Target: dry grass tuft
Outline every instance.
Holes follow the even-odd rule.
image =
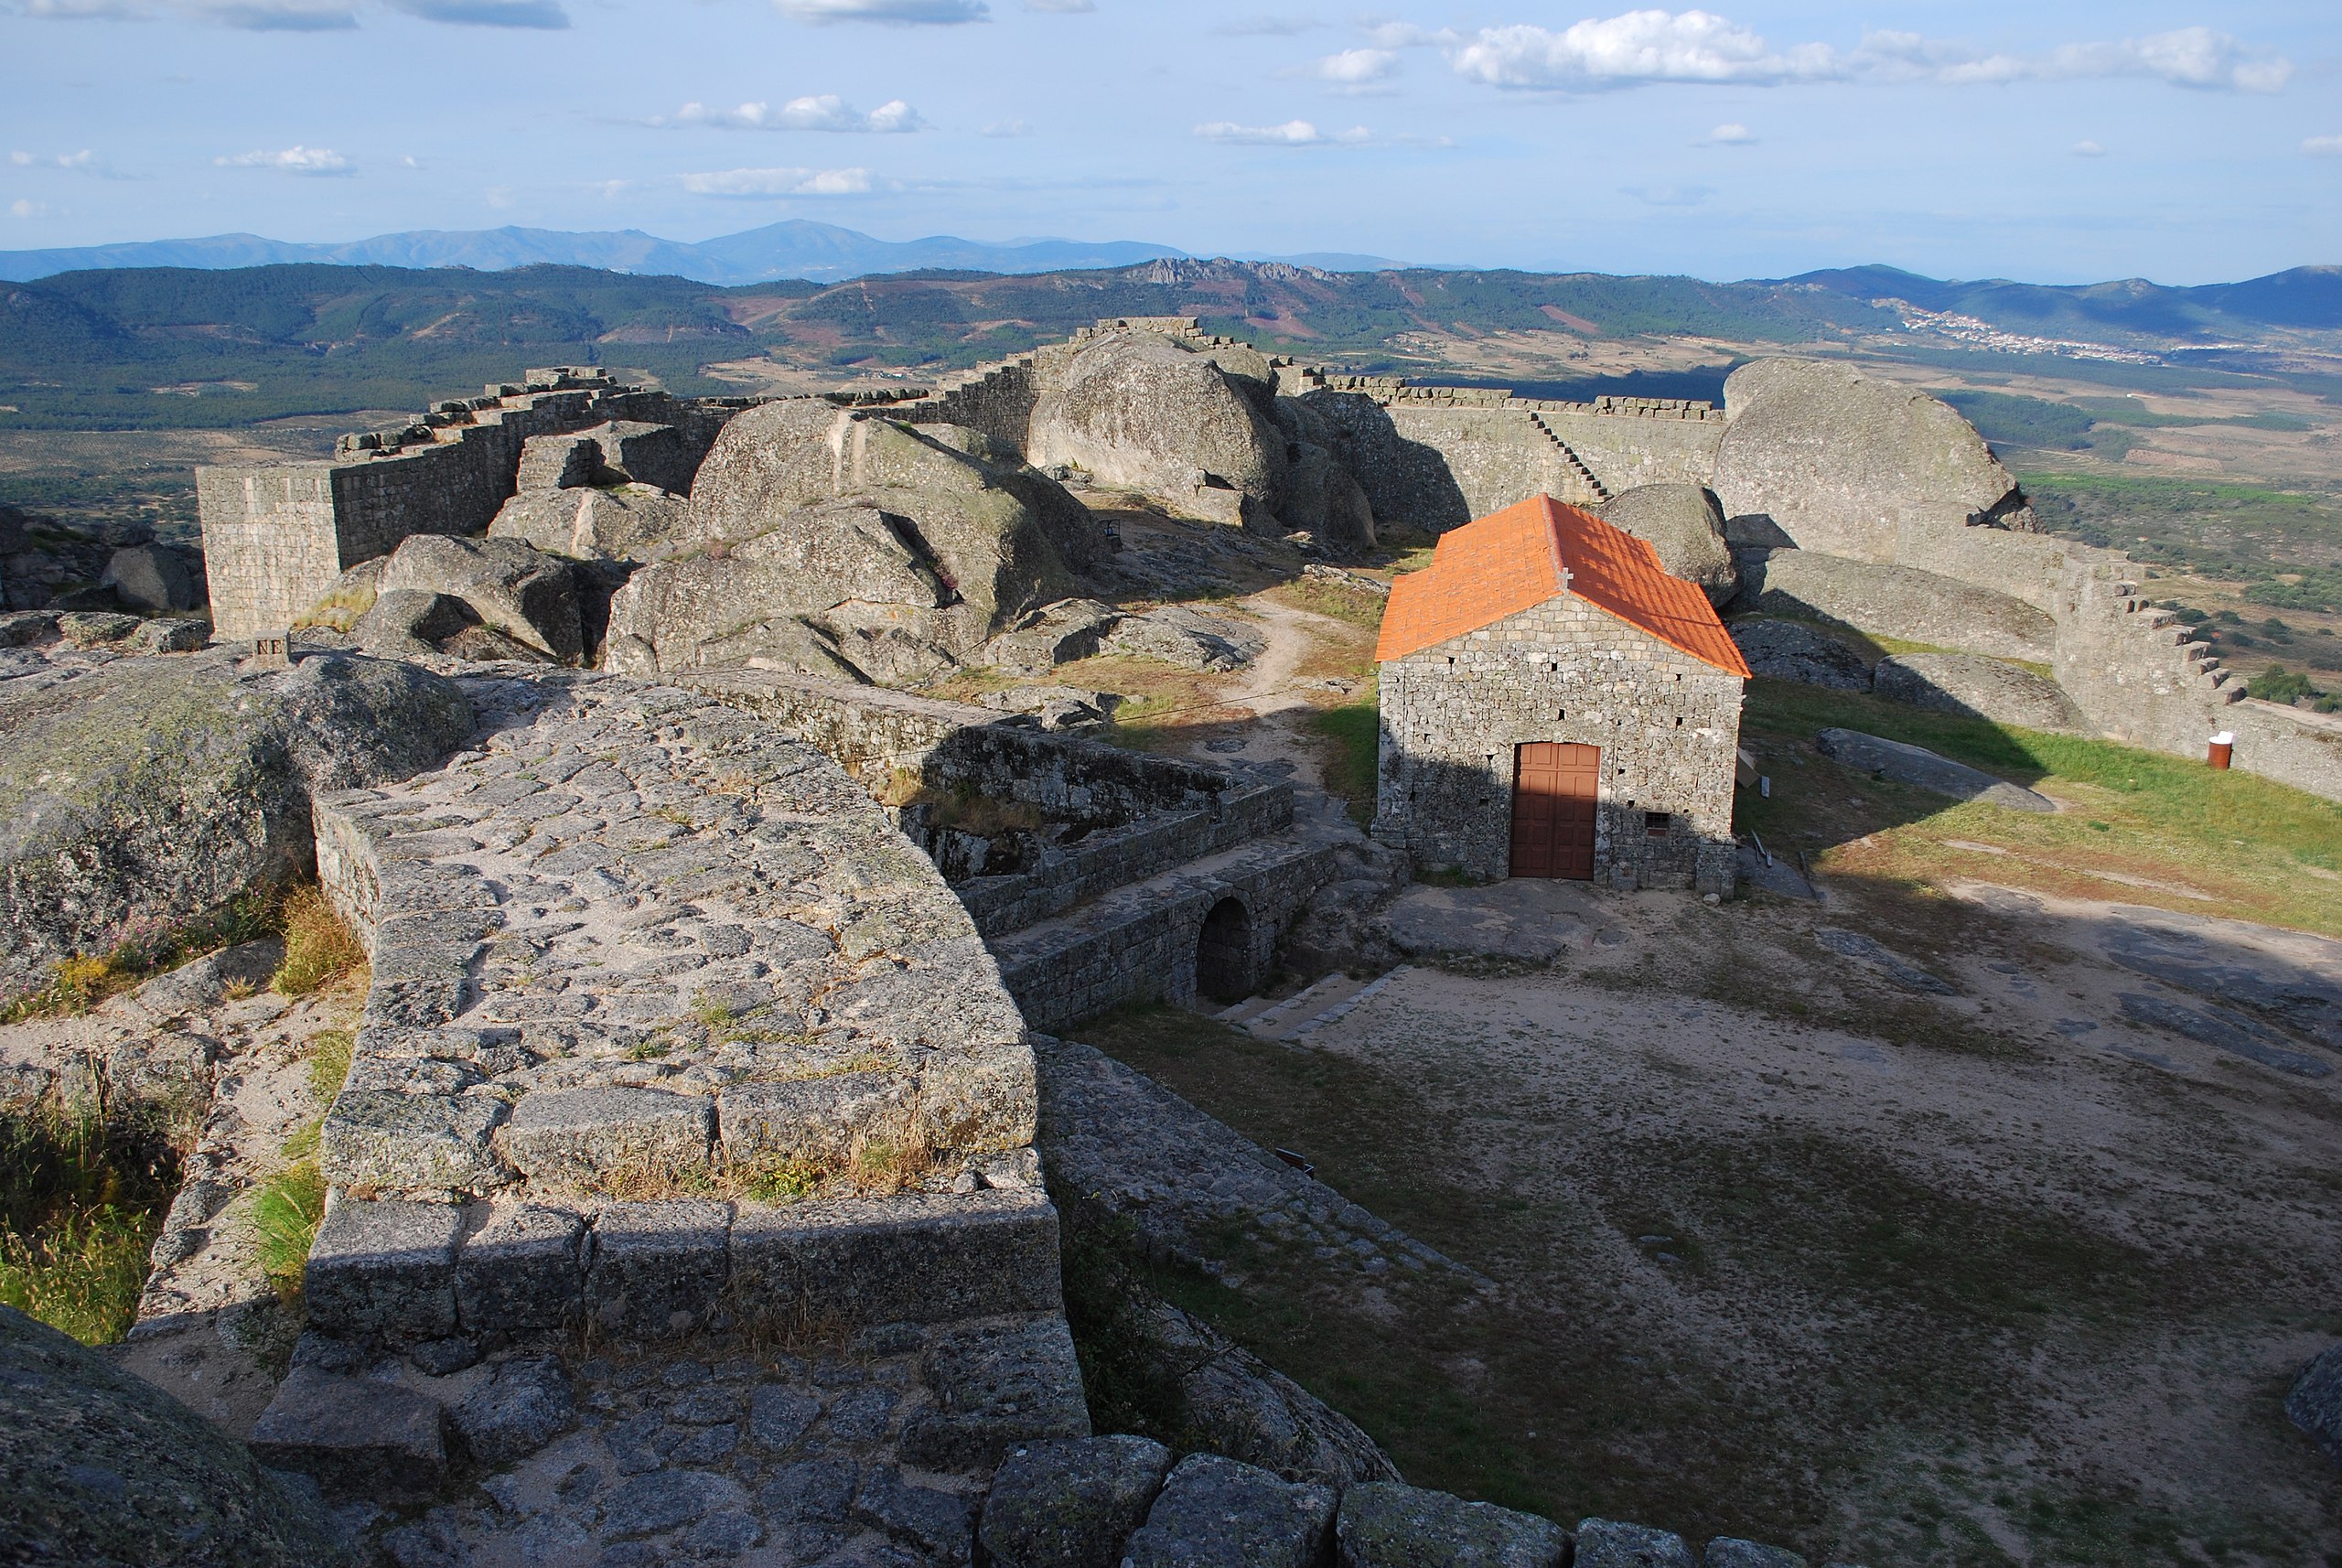
[[[369,955],[319,887],[312,884],[295,890],[285,901],[283,915],[285,955],[271,981],[272,989],[290,997],[362,988],[368,970]]]

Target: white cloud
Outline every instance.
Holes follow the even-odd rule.
[[[2070,150],[2074,156],[2093,158],[2105,156],[2106,149],[2102,145],[2094,140],[2086,139],[2074,145]]]
[[[872,187],[868,171],[860,167],[825,170],[792,167],[785,168],[746,168],[684,175],[683,188],[695,194],[731,198],[799,196],[839,196],[866,193]]]
[[[1746,125],[1737,123],[1727,123],[1714,126],[1707,139],[1710,144],[1724,145],[1754,145],[1758,139]]]
[[[1711,12],[1650,10],[1581,21],[1560,32],[1528,24],[1484,28],[1449,50],[1452,68],[1466,77],[1499,88],[1584,91],[1657,82],[1769,84],[1819,81],[1935,81],[1956,85],[2092,78],[2143,78],[2198,89],[2261,92],[2279,91],[2293,73],[2291,62],[2208,27],[2192,27],[2133,39],[2064,45],[2040,56],[1980,52],[1966,45],[1899,31],[1869,32],[1852,52],[1817,42],[1776,47],[1758,33]]]
[[[996,138],[1014,138],[1029,136],[1034,134],[1032,126],[1023,119],[1013,119],[990,124],[983,127],[980,133],[983,136]]]
[[[1058,14],[1088,14],[1096,12],[1095,0],[1024,0],[1024,8],[1029,11]]]
[[[1310,73],[1321,80],[1349,88],[1361,88],[1384,81],[1394,73],[1398,63],[1398,55],[1391,49],[1355,47],[1321,59],[1311,67]]]
[[[10,204],[8,210],[12,217],[22,220],[27,220],[45,215],[47,211],[46,206],[20,198]]]
[[[2342,156],[2342,134],[2307,137],[2302,144],[2301,151],[2309,156]]]
[[[63,170],[89,173],[102,173],[102,166],[93,149],[83,149],[73,153],[45,156],[21,151],[12,151],[9,156],[10,164],[21,167],[52,167]]]
[[[947,25],[989,21],[989,5],[983,0],[773,0],[777,9],[792,20],[814,24],[860,21],[898,25]]]
[[[314,148],[297,145],[289,148],[274,152],[261,150],[214,158],[215,166],[226,167],[261,167],[304,175],[335,175],[349,172],[350,166],[345,157],[329,148]]]
[[[843,133],[906,133],[928,128],[927,124],[906,101],[893,100],[865,115],[833,94],[798,97],[776,107],[765,102],[747,102],[725,110],[694,102],[684,104],[673,118],[674,124],[714,125],[722,128],[770,131],[808,130]]]
[[[1193,134],[1201,138],[1220,143],[1287,146],[1306,146],[1363,144],[1370,139],[1370,133],[1364,127],[1354,127],[1345,132],[1326,134],[1308,121],[1295,119],[1276,126],[1248,126],[1230,122],[1216,122],[1196,125]]]

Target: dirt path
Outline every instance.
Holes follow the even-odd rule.
[[[2326,964],[2306,938],[2122,906],[1980,893],[1949,901],[1943,943],[1928,951],[1878,926],[1873,950],[1843,940],[1851,910],[1585,891],[1552,968],[1418,967],[1300,1048],[1199,1036],[1190,1051],[1127,1058],[1256,1139],[1305,1151],[1332,1187],[1502,1284],[1505,1296],[1473,1322],[1365,1304],[1304,1278],[1275,1285],[1300,1299],[1233,1308],[1279,1362],[1365,1422],[1420,1485],[1794,1544],[1816,1560],[1937,1564],[2302,1564],[2342,1551],[2342,1495],[2328,1464],[2281,1412],[2300,1364],[2342,1334],[2331,1209],[2342,1153],[2342,1070],[2287,1070],[2163,1021],[2251,999],[2309,994]],[[1893,979],[1893,963],[1939,977],[1950,995]],[[2293,1031],[2292,1054],[2342,1058]],[[1469,1424],[1440,1415],[1449,1399],[1470,1401]]]

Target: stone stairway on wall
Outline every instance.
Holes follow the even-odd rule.
[[[1585,492],[1583,496],[1565,496],[1559,499],[1582,504],[1597,506],[1612,499],[1612,493],[1584,461],[1551,426],[1539,412],[1528,410],[1528,419],[1557,449],[1565,467]]]

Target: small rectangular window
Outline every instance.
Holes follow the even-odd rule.
[[[1664,812],[1647,812],[1645,820],[1646,836],[1652,838],[1666,838],[1671,831],[1671,814]]]

